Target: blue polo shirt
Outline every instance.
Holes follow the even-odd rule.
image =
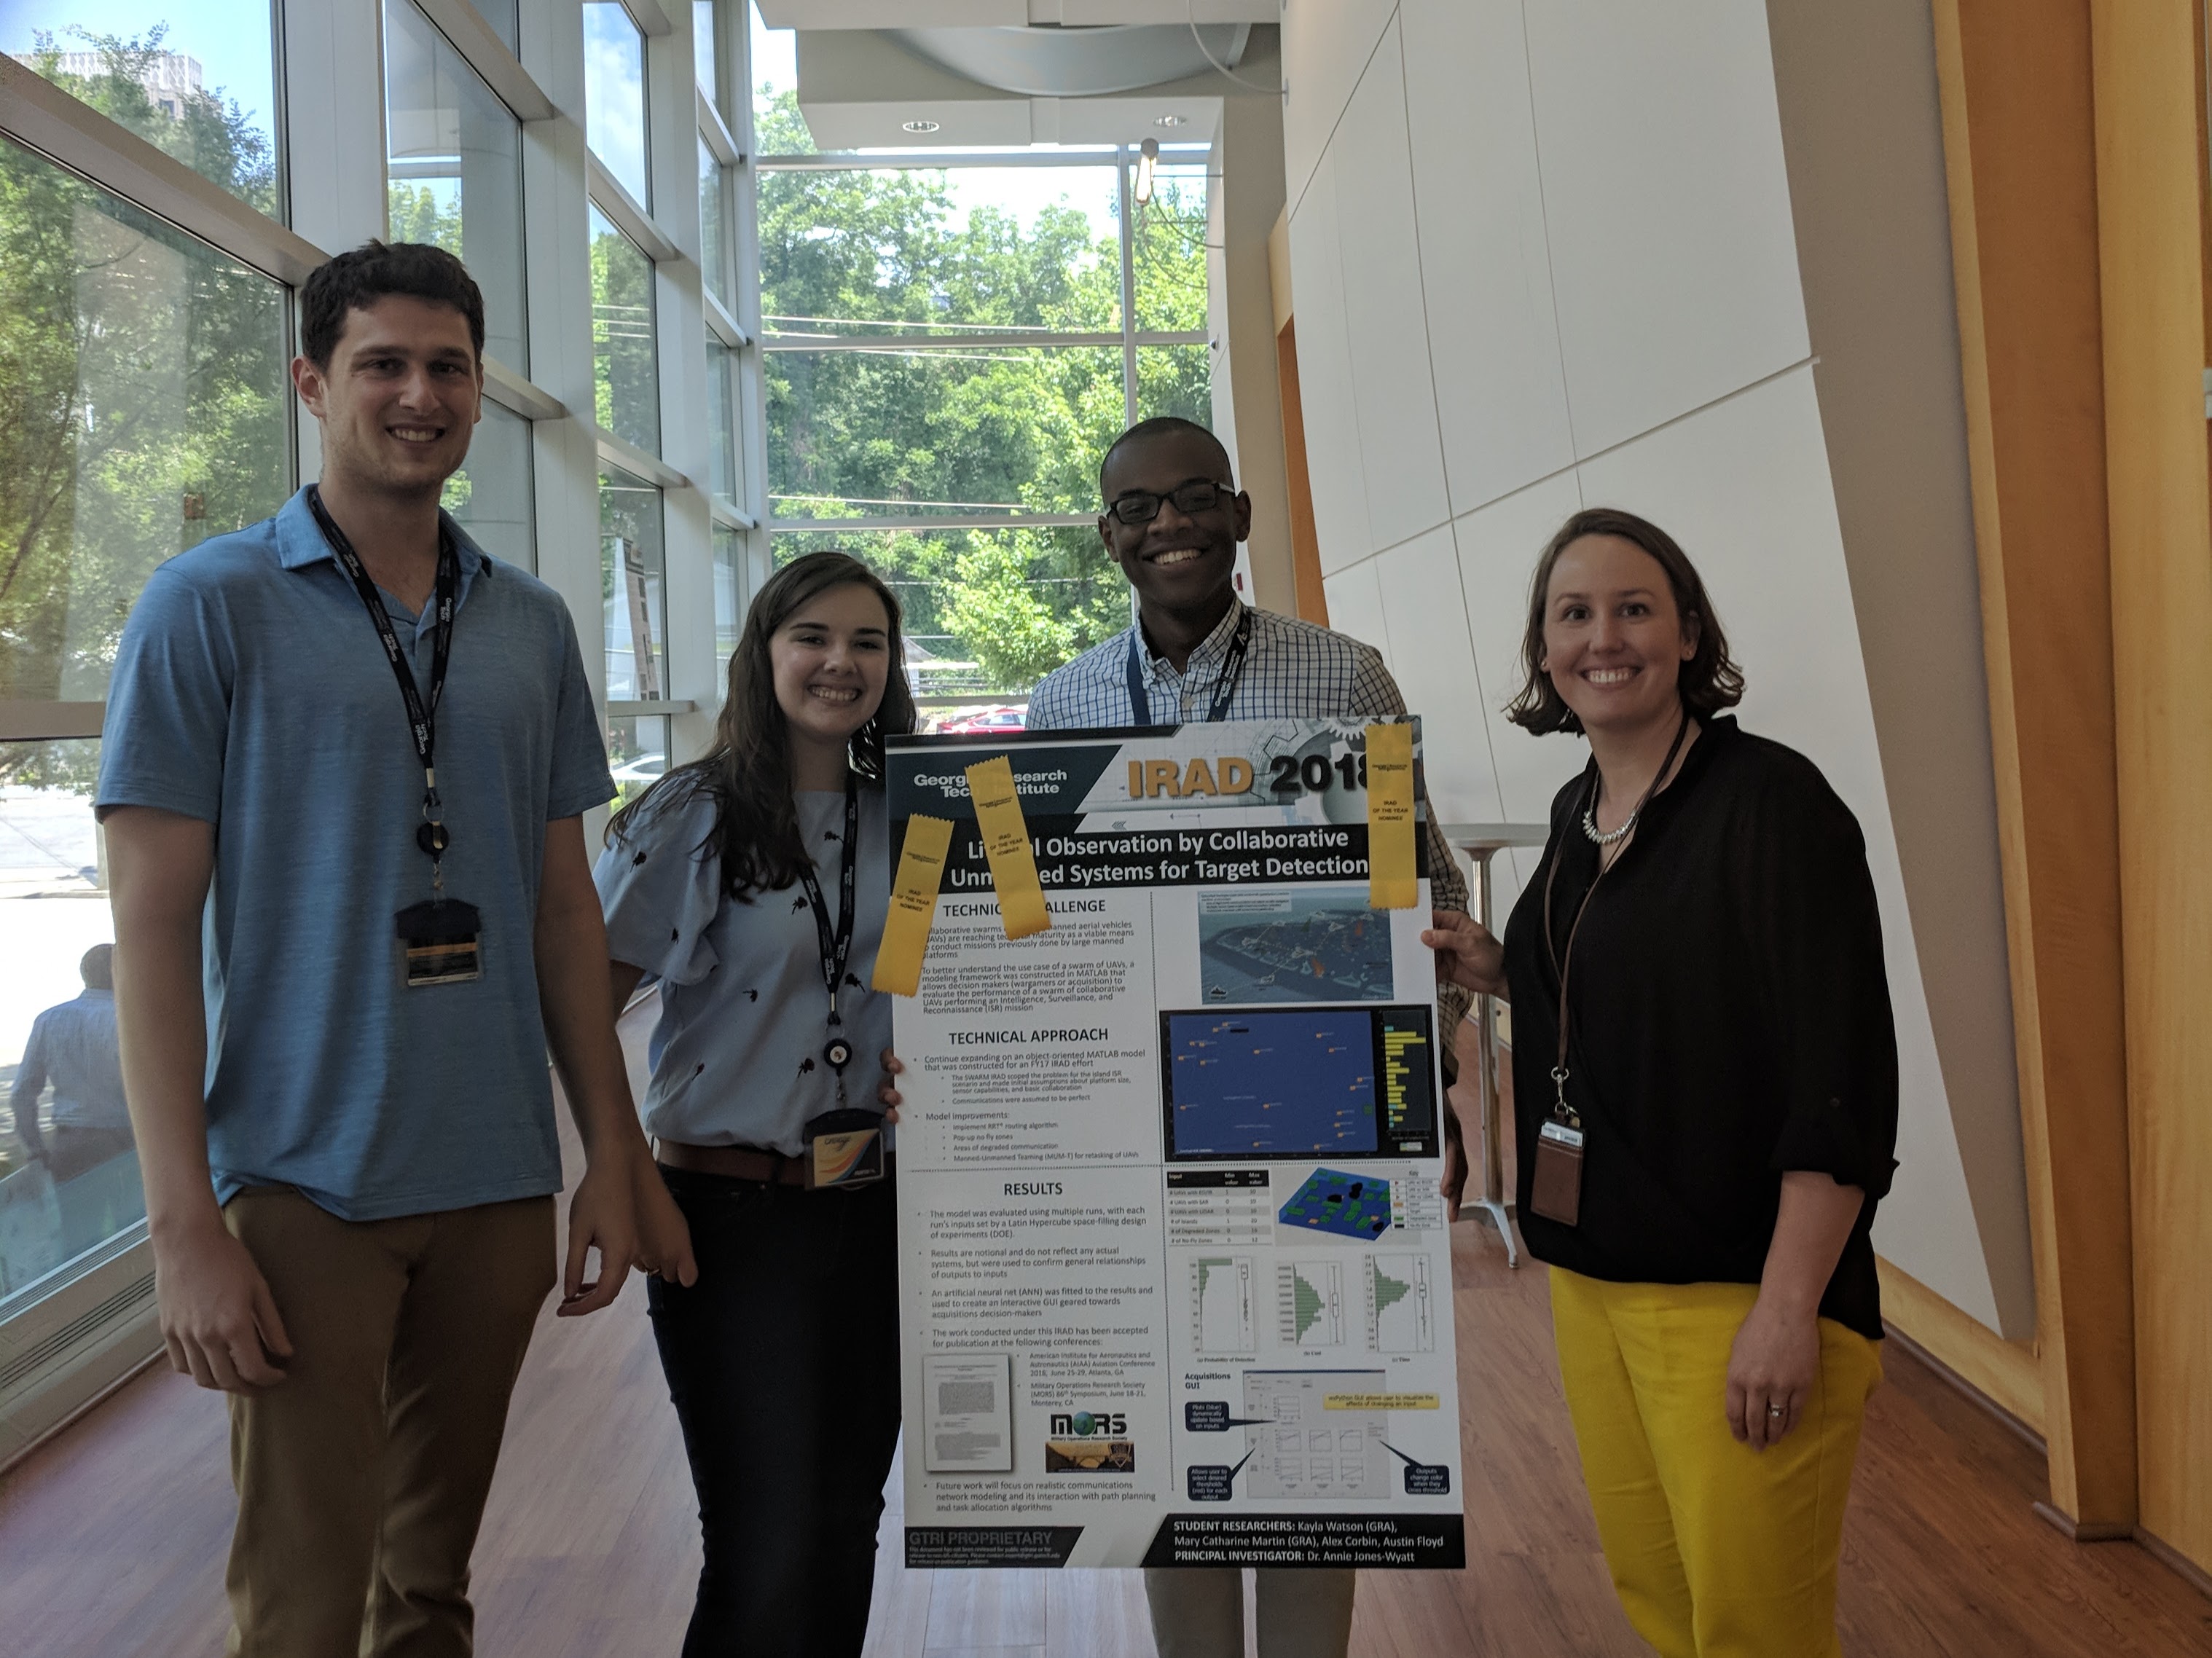
[[[483,977],[470,983],[404,987],[395,913],[429,896],[429,862],[415,843],[424,783],[392,671],[353,586],[320,534],[301,493],[270,519],[188,550],[156,570],[128,622],[108,694],[97,806],[154,806],[216,824],[216,865],[204,940],[209,1051],[206,1085],[210,1156],[220,1200],[251,1185],[289,1184],[343,1219],[370,1220],[556,1193],[562,1180],[532,944],[546,825],[605,802],[614,793],[573,626],[561,598],[529,574],[488,557],[451,522],[462,575],[447,683],[436,720],[437,777],[453,842],[443,865],[447,893],[481,910]],[[425,696],[435,633],[430,604],[419,617],[385,596]]]

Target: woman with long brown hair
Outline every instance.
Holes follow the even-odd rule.
[[[1835,1595],[1843,1513],[1882,1330],[1870,1224],[1894,1167],[1899,1071],[1876,900],[1858,823],[1809,758],[1737,726],[1743,683],[1701,577],[1671,536],[1632,513],[1595,507],[1571,517],[1544,551],[1532,583],[1520,691],[1507,714],[1528,731],[1585,737],[1590,761],[1553,800],[1547,851],[1498,944],[1466,916],[1441,912],[1431,934],[1442,973],[1513,1003],[1519,1218],[1530,1254],[1547,1263],[1559,1360],[1604,1554],[1631,1624],[1665,1658],[1836,1658]]]
[[[754,600],[732,661],[714,745],[617,816],[598,867],[617,1010],[647,972],[662,987],[644,1115],[663,1179],[686,1217],[699,1269],[695,1285],[650,1282],[649,1310],[698,1492],[705,1556],[684,1658],[731,1653],[811,1658],[859,1654],[867,1623],[881,1497],[899,1430],[895,1209],[875,1096],[892,1031],[889,998],[867,988],[889,901],[888,826],[882,786],[884,736],[915,729],[896,597],[866,566],[846,553],[808,554],[776,573]]]

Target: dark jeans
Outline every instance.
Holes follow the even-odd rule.
[[[648,1279],[649,1311],[698,1493],[705,1558],[682,1658],[857,1658],[866,1631],[882,1497],[900,1426],[895,1200],[890,1180],[851,1193],[805,1191],[663,1168],[662,1175],[690,1224],[699,1276],[690,1289]]]

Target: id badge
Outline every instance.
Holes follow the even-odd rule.
[[[805,1185],[810,1190],[860,1187],[880,1181],[886,1172],[880,1114],[859,1109],[840,1109],[818,1116],[805,1125]]]
[[[1548,1119],[1540,1129],[1534,1155],[1529,1207],[1534,1214],[1570,1228],[1577,1225],[1584,1157],[1584,1134],[1580,1129]]]
[[[403,984],[410,988],[478,980],[483,976],[479,912],[472,904],[452,900],[422,902],[397,913],[394,929],[401,945]]]

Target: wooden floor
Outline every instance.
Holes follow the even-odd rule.
[[[1887,1384],[1872,1402],[1846,1539],[1840,1595],[1844,1648],[1855,1658],[2075,1658],[2212,1654],[2212,1603],[2132,1544],[2070,1545],[2030,1512],[2045,1491],[2036,1452],[1891,1343]],[[699,1556],[688,1479],[637,1284],[611,1309],[583,1321],[544,1320],[520,1383],[476,1565],[480,1652],[541,1658],[660,1658],[678,1648]],[[1598,1554],[1552,1355],[1542,1269],[1509,1270],[1494,1235],[1467,1223],[1456,1230],[1454,1260],[1470,1567],[1465,1572],[1363,1575],[1352,1649],[1360,1658],[1499,1654],[1516,1658],[1626,1658],[1646,1652],[1619,1613]],[[149,1370],[26,1461],[0,1488],[0,1649],[15,1658],[212,1658],[227,1623],[220,1582],[231,1513],[222,1402],[164,1370]],[[1139,1578],[1124,1572],[908,1572],[900,1568],[896,1473],[879,1559],[869,1658],[1132,1658],[1153,1653]]]

